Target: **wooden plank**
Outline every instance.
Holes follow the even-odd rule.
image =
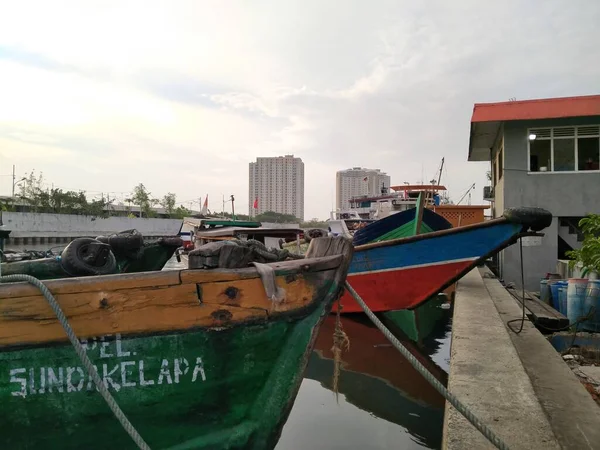
[[[324,284],[332,281],[334,274],[330,272],[316,274],[296,275],[294,279],[288,275],[277,277],[277,284],[287,290],[284,302],[274,305],[266,296],[265,290],[260,279],[242,280],[236,279],[223,282],[190,283],[153,287],[143,287],[127,289],[110,289],[94,291],[56,294],[55,297],[78,337],[90,337],[119,333],[123,335],[183,330],[196,327],[210,327],[230,325],[254,319],[262,319],[304,307],[317,300]],[[65,333],[45,298],[38,290],[34,295],[2,300],[0,304],[0,346],[43,343],[67,340]]]
[[[284,261],[268,264],[275,269],[276,275],[284,275],[298,273],[308,273],[331,270],[337,268],[343,259],[343,255],[337,254],[338,255]],[[220,269],[202,270],[196,269],[182,270],[180,276],[183,283],[193,282],[224,281],[234,279],[250,279],[260,277],[254,267],[249,267],[242,269]]]
[[[421,230],[425,197],[422,191],[419,195],[417,202],[414,223],[413,236],[419,235]]]
[[[525,307],[531,316],[534,324],[539,325],[549,331],[563,329],[569,325],[569,319],[551,306],[543,302],[527,291],[525,291]],[[511,288],[506,288],[521,306],[523,304],[522,295],[522,290]]]
[[[176,285],[181,283],[179,271],[174,269],[173,271],[165,271],[110,275],[69,278],[45,281],[44,283],[53,294],[59,294],[93,292],[105,290],[114,290],[153,287]],[[8,283],[0,285],[0,299],[12,299],[20,297],[25,297],[39,294],[39,289],[25,282],[20,283]]]

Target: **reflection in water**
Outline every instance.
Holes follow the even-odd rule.
[[[315,448],[358,448],[381,449],[395,448],[410,449],[436,449],[441,447],[444,406],[444,399],[410,364],[371,323],[364,315],[342,316],[342,325],[350,340],[350,350],[343,353],[343,364],[339,384],[339,406],[332,391],[333,357],[331,350],[336,317],[331,316],[326,319],[318,337],[299,393],[276,449]],[[446,317],[423,342],[419,348],[410,341],[398,336],[411,352],[438,379],[446,385],[447,373],[440,365],[446,369],[449,356],[449,324]],[[319,383],[320,389],[315,386],[315,382]]]

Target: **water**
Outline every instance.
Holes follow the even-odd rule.
[[[301,448],[335,449],[359,448],[373,450],[394,448],[411,449],[437,449],[441,447],[444,406],[444,399],[410,364],[364,315],[342,315],[342,325],[350,340],[350,349],[342,354],[343,363],[339,383],[339,396],[337,401],[332,389],[333,362],[332,347],[335,316],[327,317],[321,328],[302,383],[276,449],[281,450],[293,450]],[[445,384],[449,365],[451,332],[451,311],[447,311],[445,317],[420,345],[398,336],[418,359],[439,379]],[[166,265],[164,270],[185,268],[173,258]],[[26,246],[31,250],[46,250],[48,245]]]

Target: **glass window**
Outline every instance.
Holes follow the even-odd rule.
[[[551,171],[551,140],[529,140],[530,150],[530,171],[534,172],[545,171]]]
[[[575,139],[554,139],[554,171],[575,171]]]
[[[577,143],[578,145],[578,170],[599,170],[600,156],[600,137],[590,137],[588,138],[579,138]]]

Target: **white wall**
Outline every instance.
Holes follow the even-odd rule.
[[[1,222],[7,230],[11,230],[10,238],[37,237],[72,237],[89,236],[94,237],[100,235],[113,233],[130,229],[136,229],[145,236],[162,236],[177,235],[182,223],[181,219],[132,218],[122,217],[101,218],[90,216],[37,213],[1,212]]]

